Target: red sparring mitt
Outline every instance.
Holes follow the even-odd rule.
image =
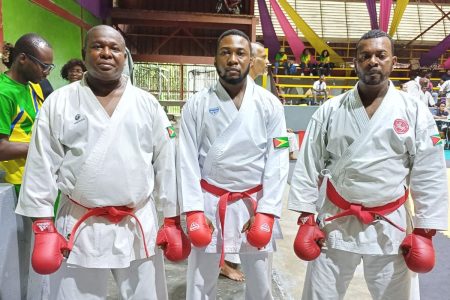
[[[299,258],[306,261],[310,261],[316,259],[320,254],[322,245],[325,239],[325,234],[321,231],[314,218],[314,214],[306,212],[302,212],[298,220],[299,229],[294,242],[294,251]]]
[[[190,241],[183,231],[180,224],[180,216],[174,216],[176,217],[165,218],[163,226],[159,230],[157,235],[156,244],[163,249],[164,255],[167,259],[171,261],[176,262],[184,260],[189,256],[191,249],[191,243]]]
[[[205,247],[211,242],[212,236],[212,230],[208,224],[205,216],[203,211],[192,211],[186,213],[187,217],[187,228],[189,237],[193,245],[197,247]]]
[[[56,229],[52,220],[48,219],[39,219],[33,222],[32,228],[35,235],[35,238],[31,261],[33,269],[40,274],[50,274],[56,272],[60,267],[63,260],[63,251],[68,250],[67,242],[62,235],[59,234]]]
[[[261,213],[256,213],[254,219],[253,223],[251,223],[247,233],[247,240],[249,244],[257,248],[262,248],[266,246],[270,242],[272,235],[272,230],[274,222],[274,216],[269,214]]]
[[[407,266],[411,270],[418,273],[424,273],[428,272],[432,270],[435,264],[435,254],[432,242],[432,237],[436,234],[436,230],[432,229],[427,229],[415,228],[412,234],[407,235],[400,246],[403,255]]]

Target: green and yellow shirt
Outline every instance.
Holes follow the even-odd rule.
[[[11,142],[30,142],[32,127],[37,113],[42,104],[43,100],[42,91],[38,85],[22,84],[15,81],[10,78],[5,74],[0,74],[0,134],[8,135]],[[23,171],[25,164],[25,158],[0,162],[0,168],[4,169],[6,173],[5,177],[5,181],[14,184],[21,184]]]

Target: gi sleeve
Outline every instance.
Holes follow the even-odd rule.
[[[180,214],[179,210],[177,194],[176,165],[176,134],[163,109],[159,103],[158,104],[155,99],[157,109],[156,110],[152,131],[154,144],[153,147],[153,165],[155,182],[154,193],[160,204],[162,205],[164,217],[172,217]]]
[[[54,204],[58,194],[57,181],[57,173],[62,163],[64,155],[64,150],[63,146],[59,140],[59,127],[50,119],[50,103],[53,98],[49,98],[44,104],[39,113],[35,121],[29,146],[27,159],[16,211],[17,214],[35,218],[44,217],[52,217],[54,214]],[[54,100],[58,100],[55,95]]]
[[[267,126],[267,151],[263,177],[263,196],[258,201],[257,212],[270,214],[280,218],[282,207],[282,199],[285,185],[286,187],[287,176],[289,168],[289,147],[277,147],[279,138],[285,139],[287,142],[287,134],[283,106],[279,103],[278,99],[273,99],[272,102],[276,103],[270,111]]]
[[[316,213],[316,205],[319,195],[320,172],[325,167],[326,137],[326,132],[323,128],[320,116],[322,112],[323,105],[312,117],[308,125],[300,150],[291,181],[291,186],[288,201],[288,210]]]
[[[179,197],[182,212],[197,211],[204,211],[204,204],[203,193],[200,185],[201,173],[198,159],[199,155],[198,151],[199,147],[199,142],[197,138],[196,121],[195,115],[196,113],[196,107],[194,102],[195,98],[192,98],[183,106],[180,130],[178,164],[178,183],[180,196]]]
[[[415,215],[413,219],[415,228],[426,228],[442,230],[447,229],[448,223],[448,197],[447,174],[443,148],[444,142],[440,137],[434,120],[428,109],[419,102],[417,117],[416,136],[415,146],[416,151],[412,161],[410,177],[410,189],[414,204]]]

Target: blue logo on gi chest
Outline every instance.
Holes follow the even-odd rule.
[[[219,107],[215,107],[213,108],[209,108],[209,113],[214,116],[220,111]]]

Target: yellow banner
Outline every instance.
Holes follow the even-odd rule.
[[[300,16],[292,7],[286,0],[278,0],[278,1],[288,15],[295,24],[297,28],[301,31],[308,42],[315,48],[316,52],[320,54],[323,50],[327,50],[330,56],[330,60],[335,63],[344,63],[343,58],[339,55],[315,33],[312,29]]]
[[[409,2],[409,0],[397,0],[396,3],[397,3],[395,8],[393,18],[391,24],[390,30],[389,31],[389,35],[392,37],[395,33],[399,25],[407,6]]]

